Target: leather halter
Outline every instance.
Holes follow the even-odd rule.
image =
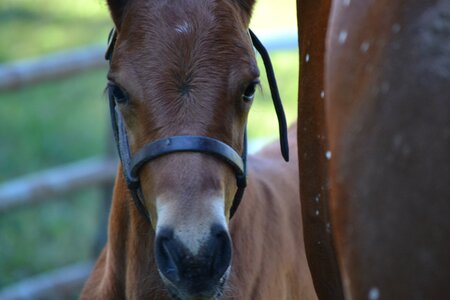
[[[108,92],[109,100],[110,113],[115,140],[121,162],[126,183],[135,204],[138,210],[145,218],[149,222],[151,222],[151,218],[144,204],[144,197],[139,178],[139,172],[143,165],[159,157],[169,154],[179,152],[196,152],[203,153],[217,157],[227,163],[235,172],[237,188],[230,211],[230,218],[234,215],[241,201],[247,182],[247,132],[245,129],[242,155],[239,155],[233,148],[219,140],[204,136],[173,136],[151,142],[146,144],[132,156],[131,154],[126,129],[122,115],[111,92]],[[267,51],[259,40],[249,28],[249,34],[254,46],[262,56],[265,66],[273,101],[278,118],[280,139],[280,147],[283,158],[287,161],[289,160],[289,154],[286,119],[275,78],[272,65]],[[116,28],[112,28],[108,38],[108,45],[105,55],[105,59],[111,64],[112,56],[117,36]]]

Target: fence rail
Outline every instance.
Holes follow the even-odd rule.
[[[74,296],[74,291],[78,291],[81,289],[93,266],[93,262],[86,262],[65,267],[24,280],[0,291],[0,300],[42,299],[69,299]]]
[[[71,75],[87,70],[96,68],[107,65],[103,59],[104,47],[98,45],[94,45],[67,51],[56,53],[33,59],[22,60],[17,62],[7,63],[0,66],[0,90],[8,90],[20,88],[27,85]]]
[[[112,183],[115,177],[117,169],[117,161],[110,158],[100,158],[96,157],[47,170],[42,171],[16,179],[2,183],[0,186],[0,213],[31,204],[39,203],[55,196],[67,193],[84,188],[104,185],[108,183]]]

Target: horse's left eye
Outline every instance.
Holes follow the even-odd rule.
[[[110,95],[111,96],[112,96],[117,103],[126,103],[128,100],[128,96],[126,92],[121,88],[117,85],[113,83],[108,83],[108,91]]]
[[[247,86],[242,96],[243,100],[247,102],[251,102],[254,98],[256,90],[256,87],[259,83],[259,81],[253,81]]]

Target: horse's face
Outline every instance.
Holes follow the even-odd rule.
[[[259,73],[247,29],[252,3],[227,0],[181,1],[118,1],[110,0],[108,4],[118,31],[118,37],[108,78],[117,98],[124,98],[119,105],[125,121],[132,154],[144,145],[157,139],[178,135],[195,135],[215,138],[231,146],[240,154],[243,149],[243,137],[248,112],[251,105],[251,96],[258,81]],[[227,225],[229,214],[236,188],[236,177],[231,167],[222,161],[206,154],[184,152],[166,155],[148,163],[139,172],[146,207],[156,231],[155,256],[161,277],[175,298],[188,299],[213,299],[220,293],[229,271],[231,259],[231,243]]]

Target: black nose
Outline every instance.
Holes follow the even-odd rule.
[[[224,274],[230,265],[232,252],[231,240],[227,231],[220,225],[215,225],[211,227],[209,236],[201,245],[198,252],[194,256],[174,235],[173,230],[167,228],[163,228],[158,231],[155,243],[155,253],[157,265],[159,270],[166,279],[170,281],[173,286],[182,291],[191,295],[201,295],[205,296],[210,292],[215,292],[222,283],[221,280]]]

